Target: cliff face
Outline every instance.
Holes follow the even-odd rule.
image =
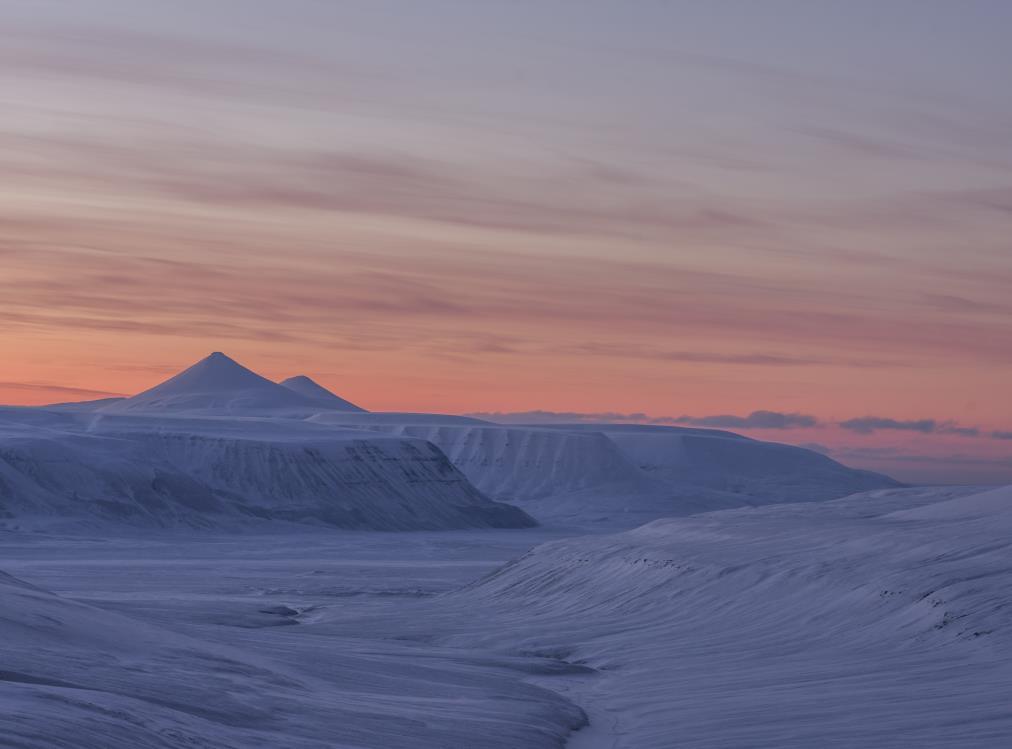
[[[850,468],[819,453],[790,445],[759,441],[724,431],[647,425],[586,424],[522,426],[463,421],[458,417],[411,414],[347,414],[320,413],[311,417],[314,423],[416,437],[434,443],[477,488],[496,500],[517,503],[544,521],[609,523],[629,527],[661,517],[685,515],[728,508],[786,502],[824,501],[871,489],[899,487],[890,477]]]
[[[637,482],[643,479],[639,471],[606,436],[598,433],[581,433],[558,430],[516,428],[494,425],[446,425],[403,424],[399,425],[368,425],[370,429],[423,439],[435,445],[485,494],[503,501],[528,501],[621,482]]]
[[[45,427],[21,423],[13,430],[9,413],[0,416],[0,515],[27,523],[88,518],[138,526],[226,527],[244,519],[281,520],[331,525],[351,529],[398,530],[531,526],[534,522],[518,508],[489,501],[435,446],[418,439],[312,427],[306,424],[104,417],[93,419],[67,414]]]

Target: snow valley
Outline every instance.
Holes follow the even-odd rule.
[[[293,747],[658,747],[996,747],[1012,741],[1012,719],[1003,701],[1012,686],[1009,541],[1012,491],[982,487],[905,488],[886,476],[848,468],[819,453],[715,430],[616,424],[506,425],[454,415],[370,412],[300,374],[276,384],[218,352],[135,397],[37,407],[0,407],[0,721],[0,747]]]

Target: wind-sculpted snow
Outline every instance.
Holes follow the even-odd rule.
[[[413,749],[478,746],[500,749],[560,747],[565,736],[585,720],[580,710],[552,692],[522,682],[505,663],[500,669],[461,658],[438,661],[430,656],[383,655],[335,641],[279,648],[283,658],[262,649],[206,641],[98,608],[66,600],[0,572],[0,746],[22,749],[251,749],[255,747],[295,749]]]
[[[561,539],[564,529],[386,534],[326,532],[66,538],[0,531],[2,566],[34,586],[0,575],[0,745],[48,749],[314,747],[565,747],[572,749],[767,748],[990,748],[1012,745],[1012,715],[1006,707],[1012,683],[1012,542],[1008,534],[1012,489],[885,489],[835,501],[785,504],[661,520],[625,533]],[[39,588],[55,588],[89,605],[58,598]]]
[[[973,520],[984,522],[993,530],[1003,527],[1007,529],[1012,525],[1012,486],[999,488],[913,509],[897,511],[891,517],[906,520],[953,521],[960,520],[964,521]]]
[[[615,536],[579,538],[544,544],[473,586],[441,598],[433,615],[454,644],[558,654],[599,671],[565,691],[588,709],[592,727],[571,745],[641,749],[685,747],[995,747],[1012,745],[1012,715],[1006,702],[1012,686],[1012,490],[973,495],[971,490],[897,490],[872,492],[832,502],[782,505],[663,520]],[[467,612],[482,611],[486,625],[475,625]]]
[[[433,445],[421,440],[325,427],[289,420],[162,418],[49,412],[27,409],[0,410],[0,515],[19,526],[66,526],[73,521],[149,526],[222,527],[261,520],[322,523],[346,528],[381,530],[407,530],[474,527],[526,527],[534,522],[519,509],[487,500]]]

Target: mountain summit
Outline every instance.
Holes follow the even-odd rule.
[[[344,411],[351,411],[361,412],[365,410],[340,397],[331,391],[323,387],[306,375],[298,375],[281,381],[280,385],[304,396],[327,403],[331,408]]]
[[[185,370],[156,386],[130,398],[109,405],[100,410],[107,412],[163,412],[196,414],[201,413],[243,415],[254,415],[282,410],[310,411],[340,408],[318,397],[310,397],[278,384],[252,371],[220,352],[215,352]]]
[[[196,392],[234,391],[248,388],[274,390],[274,383],[240,364],[221,352],[214,352],[190,367],[155,387],[135,397],[156,393],[162,396]]]

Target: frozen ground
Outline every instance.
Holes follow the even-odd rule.
[[[831,502],[776,505],[664,520],[620,534],[572,536],[573,529],[475,530],[407,534],[321,531],[263,535],[62,538],[20,533],[0,534],[0,568],[61,598],[0,579],[2,746],[42,747],[519,747],[560,746],[587,714],[590,723],[567,739],[574,749],[676,747],[1004,747],[1012,743],[1012,639],[1010,635],[1012,490],[907,489],[871,492]]]
[[[408,534],[316,532],[221,537],[75,538],[0,532],[0,567],[16,577],[0,577],[0,747],[99,749],[157,747],[272,748],[393,747],[557,747],[584,719],[582,711],[557,693],[528,682],[530,676],[565,671],[554,659],[506,655],[483,649],[455,649],[370,636],[368,631],[340,637],[317,631],[313,623],[327,608],[353,606],[359,601],[413,601],[441,593],[489,571],[530,544],[556,535],[537,530],[517,535],[493,530],[488,533]]]

